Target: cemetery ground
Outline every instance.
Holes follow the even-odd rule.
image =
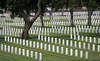
[[[70,35],[71,34],[58,33],[51,31],[53,32],[49,32],[49,35],[46,34],[45,36],[43,33],[43,40],[40,38],[42,38],[41,35],[39,40],[38,37],[39,39],[39,35],[35,34],[31,33],[33,34],[30,33],[30,36],[32,39],[27,40],[30,41],[37,43],[38,42],[40,43],[38,44],[43,43],[43,44],[44,45],[44,44],[51,45],[51,47],[50,48],[51,48],[50,51],[48,51],[49,47],[45,48],[47,49],[45,51],[43,46],[43,48],[42,50],[40,45],[39,46],[39,47],[38,49],[36,44],[35,44],[35,48],[29,46],[29,44],[30,45],[28,41],[28,45],[28,46],[24,45],[19,43],[20,42],[19,40],[17,44],[16,40],[14,44],[14,42],[11,43],[11,42],[8,42],[8,38],[6,38],[7,40],[5,41],[5,36],[8,37],[9,37],[10,41],[11,41],[10,37],[17,39],[18,37],[18,41],[21,37],[21,32],[19,32],[19,36],[10,35],[12,36],[7,35],[7,32],[6,35],[5,35],[5,31],[3,35],[1,31],[0,38],[0,61],[40,61],[38,56],[38,59],[36,59],[34,58],[35,56],[33,55],[33,58],[26,56],[26,54],[25,52],[25,56],[21,55],[17,54],[20,52],[16,52],[18,53],[16,54],[10,52],[4,51],[1,50],[1,44],[6,45],[12,46],[20,48],[29,50],[35,52],[42,53],[42,61],[100,61],[100,51],[98,51],[97,45],[100,45],[100,44],[97,44],[98,37],[99,39],[100,37],[100,33],[91,33],[87,32],[88,33],[84,32],[79,32],[80,37],[81,36],[94,37],[96,38],[96,43],[93,42],[88,42],[90,41],[89,38],[87,42],[85,41],[78,40],[76,36],[76,39],[72,38],[71,40]],[[52,49],[52,45],[62,47],[64,48],[63,52],[60,47],[59,49],[59,53],[56,52],[56,48],[57,49],[55,46],[54,51]],[[63,40],[66,41],[66,40],[73,41],[72,43],[72,47],[71,44],[66,45],[67,41],[65,44],[65,42],[62,42]],[[10,28],[18,28],[23,29],[23,26],[16,26],[10,25]],[[84,43],[88,45],[88,43],[92,44],[91,45],[90,44],[90,49],[88,49],[87,45],[84,49],[83,46],[83,44],[81,43]],[[10,20],[5,20],[4,24],[5,23],[10,23],[10,24],[14,22]],[[85,51],[86,52],[88,52],[88,59],[85,58]],[[75,54],[76,54],[74,50],[78,50],[78,56],[75,56]],[[48,41],[48,37],[52,38],[53,37],[53,42],[51,38],[49,43]],[[66,54],[65,48],[68,48],[68,54]],[[82,42],[80,43],[82,44],[80,49],[78,42]],[[33,27],[42,27],[39,25],[40,26],[36,25],[33,25]],[[77,41],[77,46],[76,48],[74,42]],[[94,43],[96,47],[95,47],[93,51],[93,48],[92,43],[93,45]],[[80,51],[83,51],[84,53],[82,53],[82,57],[79,56],[81,56]],[[70,49],[73,49],[72,56],[70,50]],[[47,26],[44,27],[47,28],[51,28],[53,27]],[[3,30],[3,26],[2,27],[1,25],[0,30]],[[61,44],[58,40],[60,38],[61,40]],[[71,26],[66,26],[62,25],[62,26],[66,27],[70,27]],[[55,39],[56,37],[57,39],[57,42],[54,41]],[[44,36],[45,37],[46,35],[46,42],[45,40]],[[48,22],[50,20],[44,20]],[[59,27],[61,25],[56,25]],[[74,32],[77,34],[77,31]],[[65,21],[67,20],[63,20],[61,21]],[[81,18],[80,20],[82,20]],[[1,20],[0,22],[2,22]],[[90,31],[92,32],[92,30]],[[42,33],[41,31],[40,33]],[[73,36],[74,38],[74,35]],[[93,38],[92,39],[93,41]],[[38,55],[39,57],[39,54]]]

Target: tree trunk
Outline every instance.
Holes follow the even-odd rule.
[[[93,10],[90,10],[90,7],[88,10],[88,24],[86,25],[91,26],[91,16],[93,12]]]
[[[44,27],[43,18],[42,14],[40,17],[40,19],[42,27]]]
[[[53,11],[49,12],[50,16],[50,21],[54,20],[53,19],[52,12]]]
[[[73,18],[73,10],[70,10],[71,18],[71,26],[74,27]]]
[[[62,14],[63,17],[64,13],[63,15],[64,12],[64,6],[61,10]]]
[[[22,39],[29,39],[30,37],[29,38],[29,33],[28,32],[30,28],[32,25],[32,23],[25,22],[24,29],[22,35]]]
[[[38,10],[35,16],[30,20],[30,19],[26,12],[19,6],[18,7],[21,14],[24,19],[25,25],[24,24],[24,29],[22,35],[22,39],[29,39],[30,37],[29,38],[29,33],[28,32],[30,28],[34,22],[39,16],[41,12],[41,0],[38,0],[37,6]]]

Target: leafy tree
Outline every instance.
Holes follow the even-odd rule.
[[[98,0],[82,0],[82,5],[86,7],[87,7],[88,13],[88,24],[87,25],[91,26],[91,15],[92,15],[94,10],[99,7],[100,7],[100,4],[97,3],[100,3],[100,1]]]
[[[24,25],[24,29],[22,34],[22,39],[28,39],[28,38],[31,38],[29,37],[29,33],[28,32],[31,26],[31,27],[35,20],[39,17],[40,14],[41,14],[41,2],[42,0],[3,0],[3,4],[0,4],[0,8],[2,8],[2,9],[4,8],[8,10],[11,11],[12,15],[11,15],[14,18],[15,16],[19,16],[22,17],[24,19],[25,25]],[[30,14],[32,11],[35,12],[35,16],[32,19],[30,19]],[[0,3],[1,3],[1,0]],[[4,4],[4,5],[3,4]]]
[[[81,0],[68,0],[68,7],[70,8],[71,20],[71,26],[73,27],[74,26],[73,19],[73,10],[79,9],[80,6],[81,8]]]
[[[57,0],[56,6],[55,4],[56,9],[62,9],[64,7],[68,8],[66,9],[70,8],[71,20],[71,26],[73,27],[74,26],[73,19],[73,11],[80,8],[81,6],[81,0],[59,0],[58,2]]]

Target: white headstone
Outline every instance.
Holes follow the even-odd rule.
[[[10,40],[12,44],[12,36],[10,39]]]
[[[26,56],[29,57],[29,50],[26,51]]]
[[[75,56],[78,56],[78,50],[75,50]]]
[[[61,54],[65,53],[64,52],[64,48],[62,46],[61,48]]]
[[[17,47],[15,47],[15,54],[17,54]]]
[[[44,50],[48,49],[47,48],[47,44],[44,44]]]
[[[13,53],[14,52],[13,47],[12,45],[11,49],[11,53]]]
[[[85,39],[86,43],[88,41],[88,37],[86,35]]]
[[[44,40],[46,41],[46,35]]]
[[[1,50],[3,50],[3,44],[1,44]]]
[[[79,48],[81,48],[81,42],[79,42]]]
[[[7,38],[5,35],[5,40],[6,42],[6,38]]]
[[[30,56],[31,54],[31,58],[33,58],[33,52],[32,50]]]
[[[97,46],[97,50],[99,53],[100,49],[100,45]]]
[[[59,44],[61,44],[61,39],[59,39]]]
[[[85,59],[88,59],[88,52],[85,52]]]
[[[74,40],[76,40],[76,35],[74,35]]]
[[[42,60],[42,53],[39,53],[39,60]]]
[[[28,46],[28,40],[26,40],[26,46]]]
[[[35,53],[35,59],[39,58],[38,57],[38,55],[36,51]]]
[[[94,37],[94,43],[96,43],[96,37]]]
[[[81,38],[82,42],[84,40],[84,36],[82,36]]]
[[[43,49],[43,43],[40,44],[40,49]]]
[[[73,45],[73,41],[71,39],[70,43],[70,47],[74,46]]]
[[[53,43],[53,37],[51,37],[51,43]]]
[[[93,44],[92,47],[93,49],[91,50],[95,51],[95,44]]]
[[[59,46],[57,46],[57,53],[59,53]]]
[[[40,35],[38,35],[38,40],[40,40]]]
[[[55,44],[57,44],[57,38],[55,38]]]
[[[17,39],[17,45],[18,43],[18,37]]]
[[[43,41],[43,36],[41,36],[41,40]]]
[[[80,36],[78,34],[78,40],[80,40]]]
[[[98,38],[98,44],[100,44],[100,38]]]
[[[66,48],[66,53],[64,54],[68,55],[68,48]]]
[[[68,40],[66,40],[66,44],[68,47]]]
[[[10,46],[8,46],[8,52],[10,52]]]
[[[63,46],[65,43],[64,44],[65,40],[63,39],[62,44]]]
[[[37,48],[39,48],[39,42],[37,42]]]
[[[35,48],[35,40],[33,43],[33,47]]]
[[[48,37],[48,42],[50,42],[50,37]]]
[[[14,39],[14,44],[15,42],[15,37]]]
[[[22,43],[22,39],[20,39],[20,46]]]
[[[19,48],[19,55],[21,55],[21,48]]]
[[[30,41],[30,47],[32,47],[32,41]]]
[[[51,49],[51,45],[49,43],[48,47],[48,51],[52,50]]]
[[[90,50],[90,43],[88,43],[88,50]]]
[[[4,45],[4,51],[6,51],[6,45]]]
[[[74,41],[74,47],[77,47],[77,41]]]
[[[23,40],[23,45],[25,45],[25,40]]]
[[[70,39],[72,39],[72,34],[70,34]]]
[[[90,37],[90,41],[88,42],[92,42],[92,37]]]
[[[83,49],[85,49],[85,43],[83,43]]]
[[[22,55],[25,56],[25,49],[22,50]]]
[[[55,52],[55,47],[56,46],[52,45],[52,52]]]
[[[9,35],[8,37],[8,43],[9,41]]]
[[[70,49],[70,54],[72,57],[73,53],[73,49]]]
[[[84,57],[83,56],[83,51],[80,51],[80,58]]]

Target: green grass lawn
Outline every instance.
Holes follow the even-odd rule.
[[[27,49],[35,52],[43,53],[43,60],[41,61],[100,61],[100,52],[94,51],[89,50],[81,48],[77,48],[64,45],[58,44],[53,43],[49,42],[42,41],[37,39],[38,36],[36,35],[31,35],[30,33],[30,37],[33,38],[28,40],[31,41],[35,41],[36,42],[49,44],[62,47],[70,49],[72,48],[74,50],[78,49],[80,52],[81,50],[85,52],[88,51],[89,55],[89,59],[81,58],[80,58],[78,53],[78,57],[73,56],[76,54],[72,54],[74,55],[72,56],[71,57],[69,52],[68,55],[63,54],[49,51],[45,50],[41,49],[43,50],[35,48],[27,46],[22,46],[24,45],[17,44],[6,42],[4,40],[4,36],[6,35],[0,35],[0,44],[4,44],[16,47],[21,48]],[[14,54],[3,51],[0,50],[0,61],[40,61],[37,59],[28,57],[16,54]],[[70,35],[66,34],[64,34],[52,33],[52,32],[48,35],[51,37],[58,38],[59,39],[60,38],[65,40],[69,40],[70,41],[71,40],[76,41],[78,40],[70,39]],[[86,33],[80,32],[79,35],[82,36],[86,36],[99,38],[100,36],[100,34],[92,33]],[[12,29],[12,27],[15,28],[19,28],[23,29],[25,27],[19,26],[11,26]],[[4,22],[13,23],[13,21],[12,21],[7,20]],[[69,21],[66,19],[59,19],[63,21]],[[46,26],[45,28],[52,28],[50,26]],[[20,37],[14,37],[16,38],[21,38],[21,34],[20,32]],[[84,41],[80,41],[82,40],[78,41],[79,42],[84,43]],[[47,21],[51,21],[49,20],[43,20],[47,22]],[[41,25],[37,26],[35,27],[41,27]],[[0,28],[2,31],[2,27],[0,27]],[[65,27],[69,27],[71,26],[67,26]],[[88,43],[90,42],[86,42],[86,44]],[[80,20],[85,20],[83,19],[82,19]],[[60,26],[59,24],[58,26]],[[15,36],[11,36],[13,37]],[[92,42],[91,44],[93,44]]]
[[[98,52],[88,51],[89,52],[89,59],[86,59],[73,56],[63,54],[59,54],[55,52],[51,52],[39,49],[30,47],[28,47],[21,45],[12,43],[4,42],[4,36],[0,35],[0,40],[1,38],[0,43],[0,44],[4,44],[8,45],[15,46],[26,49],[39,52],[43,53],[43,61],[68,61],[66,60],[70,61],[74,61],[72,60],[79,61],[99,61],[100,60],[99,56],[100,58],[100,52]],[[19,55],[14,54],[2,51],[0,51],[0,60],[3,61],[24,61],[22,60],[27,61],[40,61],[33,58],[30,58],[25,56]],[[29,40],[38,41],[37,39],[37,36],[34,35],[33,37],[32,35],[30,36],[35,38],[36,39],[31,39]],[[75,48],[72,49],[84,50],[82,51],[86,51],[88,50],[86,50]],[[48,42],[39,41],[40,42],[48,44],[48,43]],[[54,43],[49,43],[50,44],[52,45]],[[63,45],[58,45],[61,46]],[[62,46],[65,47],[67,46]],[[55,45],[57,45],[56,43]],[[69,46],[68,48],[70,48]]]

